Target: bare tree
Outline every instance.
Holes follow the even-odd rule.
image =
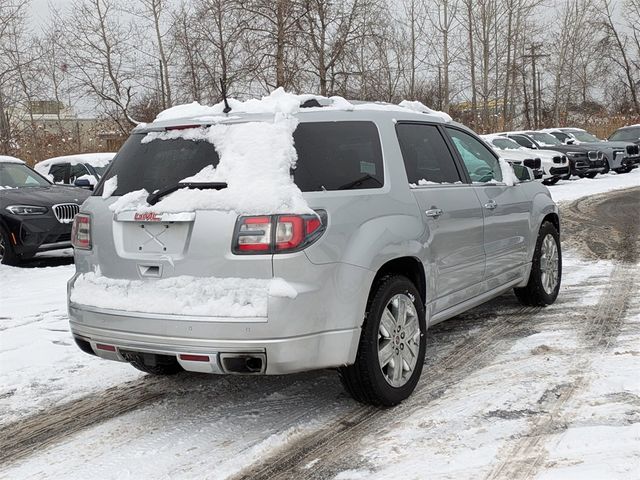
[[[60,46],[64,51],[69,64],[69,73],[74,79],[77,85],[95,96],[107,115],[115,121],[123,133],[127,133],[131,126],[138,123],[130,114],[131,103],[135,94],[134,87],[140,72],[136,71],[136,59],[133,47],[133,30],[131,22],[124,18],[122,12],[118,10],[116,0],[74,0],[71,5],[70,13],[64,16],[59,11],[55,16],[55,20],[61,27]]]

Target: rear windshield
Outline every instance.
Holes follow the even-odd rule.
[[[296,167],[292,172],[295,183],[303,191],[342,190],[380,188],[384,183],[382,152],[377,128],[373,122],[350,121],[346,122],[322,122],[300,123],[293,134],[298,157]],[[179,139],[167,140],[156,140],[146,143],[141,143],[146,134],[132,134],[120,150],[103,178],[105,180],[117,175],[117,188],[113,195],[120,196],[133,191],[143,189],[151,192],[168,187],[196,174],[208,165],[218,166],[219,158],[214,146],[210,142]],[[102,195],[102,182],[95,191],[93,195]]]

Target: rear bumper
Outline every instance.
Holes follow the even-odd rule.
[[[121,351],[150,353],[175,356],[186,370],[214,373],[233,373],[222,368],[220,360],[222,355],[251,353],[260,354],[265,360],[266,368],[260,373],[281,374],[335,367],[350,364],[355,361],[369,289],[375,272],[351,265],[339,263],[319,265],[311,264],[302,252],[276,262],[276,271],[289,280],[298,293],[294,298],[269,296],[267,308],[263,316],[239,317],[195,316],[134,312],[69,303],[70,328],[73,336],[91,345],[90,352],[106,359],[124,361]],[[211,358],[209,365],[180,361],[179,354],[206,355]],[[70,294],[78,275],[69,280],[68,289]],[[95,344],[103,344],[113,347],[112,351],[97,348]],[[129,299],[136,295],[135,291],[129,291]]]
[[[137,319],[152,326],[158,333],[136,333],[124,329],[131,328],[132,318],[108,313],[91,311],[80,306],[69,305],[71,331],[74,337],[89,343],[95,354],[108,360],[125,361],[121,351],[151,353],[176,357],[185,370],[208,373],[234,373],[225,369],[222,359],[225,355],[249,354],[262,356],[265,360],[264,374],[275,375],[342,366],[354,361],[361,328],[321,332],[292,337],[233,340],[217,338],[220,322],[214,319],[210,321],[199,321],[198,332],[194,332],[190,321],[149,319]],[[238,331],[250,331],[255,323],[263,323],[262,318],[244,319],[235,325]],[[206,355],[210,360],[206,362],[182,361],[181,355]],[[114,347],[113,351],[97,348],[98,344]]]

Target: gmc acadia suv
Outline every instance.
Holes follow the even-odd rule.
[[[319,97],[287,112],[255,113],[256,108],[214,108],[216,115],[177,110],[188,117],[163,117],[135,129],[76,218],[74,228],[76,274],[68,283],[71,332],[82,351],[107,359],[130,362],[134,367],[155,374],[173,374],[183,370],[224,374],[281,374],[327,368],[336,368],[347,391],[358,401],[375,405],[394,405],[408,397],[417,385],[425,359],[426,329],[512,289],[523,304],[544,306],[555,302],[561,282],[561,259],[558,209],[545,186],[533,180],[529,168],[508,165],[469,129],[425,108],[424,113],[393,105],[354,103]],[[307,205],[293,211],[272,208],[267,185],[260,182],[264,166],[287,149],[289,141],[298,159],[284,175]],[[289,136],[275,137],[284,116],[297,123]],[[246,134],[261,125],[274,126],[274,137]],[[232,172],[243,162],[255,162],[248,175],[238,176]],[[249,158],[248,151],[259,152],[258,158]]]

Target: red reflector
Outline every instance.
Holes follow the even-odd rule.
[[[101,344],[96,344],[96,348],[102,350],[107,351],[114,352],[116,351],[116,347],[111,345]]]
[[[317,218],[311,218],[306,220],[305,227],[306,231],[306,235],[308,235],[316,231],[322,224],[322,223],[320,219],[316,217]]]
[[[179,357],[181,360],[188,361],[205,362],[209,362],[210,359],[209,356],[205,355],[184,354],[180,354]]]

